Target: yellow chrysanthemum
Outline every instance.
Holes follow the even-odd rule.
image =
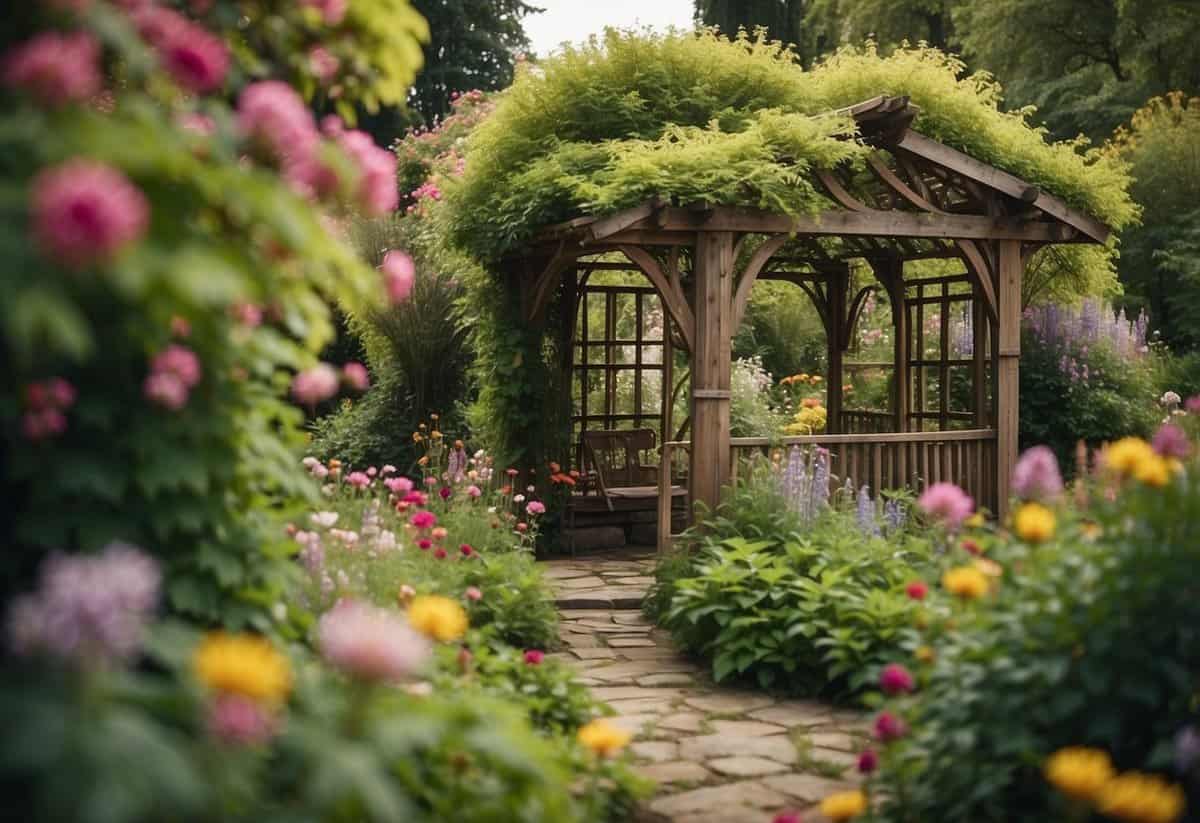
[[[595,719],[579,729],[577,736],[580,743],[601,757],[611,757],[623,750],[628,744],[632,738],[632,734],[602,719]]]
[[[976,529],[981,528],[986,525],[986,517],[980,512],[975,512],[963,522],[965,526]]]
[[[972,566],[948,569],[942,576],[942,585],[950,593],[965,599],[977,599],[984,596],[988,592],[989,586],[987,577],[978,569]]]
[[[1104,787],[1113,779],[1115,773],[1109,754],[1102,750],[1084,747],[1069,747],[1057,751],[1044,762],[1043,771],[1046,779],[1062,793],[1081,801],[1094,801]]]
[[[1149,458],[1156,458],[1157,456],[1150,444],[1141,438],[1133,437],[1125,437],[1109,445],[1103,452],[1103,462],[1106,467],[1120,474],[1132,474],[1140,464]]]
[[[249,634],[230,635],[222,632],[214,632],[205,636],[193,655],[193,667],[196,677],[209,688],[217,691],[235,694],[266,702],[282,702],[290,692],[292,681],[289,661],[263,637]]]
[[[867,809],[867,800],[865,794],[859,790],[851,790],[832,794],[826,797],[820,804],[820,812],[836,823],[849,820],[862,814]]]
[[[413,628],[433,639],[444,642],[456,640],[465,634],[469,625],[467,614],[457,602],[445,597],[434,595],[426,595],[413,598],[408,610],[408,619]]]
[[[1168,462],[1159,455],[1155,454],[1141,461],[1133,470],[1133,476],[1139,481],[1152,487],[1159,488],[1166,486],[1170,478],[1171,472]]]
[[[1021,539],[1031,543],[1041,543],[1053,537],[1056,529],[1056,518],[1053,512],[1041,503],[1030,502],[1022,505],[1017,511],[1014,517],[1014,527],[1017,534]]]
[[[1107,816],[1132,823],[1173,823],[1182,816],[1186,802],[1183,790],[1177,785],[1171,784],[1157,776],[1133,772],[1128,772],[1112,779],[1105,784],[1096,800],[1097,809]]]

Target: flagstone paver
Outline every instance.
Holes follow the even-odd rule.
[[[859,779],[853,764],[870,731],[866,715],[815,701],[782,699],[763,692],[714,685],[705,665],[679,655],[667,633],[649,623],[639,610],[652,579],[653,552],[636,550],[546,561],[543,566],[554,589],[562,620],[563,658],[579,669],[580,680],[618,713],[610,720],[636,734],[630,750],[642,774],[658,784],[656,794],[644,803],[636,820],[645,823],[768,823],[779,810],[799,810],[807,823],[824,822],[816,807],[827,794],[852,787]]]

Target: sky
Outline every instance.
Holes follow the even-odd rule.
[[[546,9],[543,13],[531,15],[523,21],[535,53],[542,57],[565,41],[577,42],[594,33],[598,33],[606,26],[623,27],[647,24],[661,30],[671,25],[684,28],[692,27],[694,0],[528,0],[529,4]]]

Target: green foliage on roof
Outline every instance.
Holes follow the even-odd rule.
[[[731,42],[711,32],[658,34],[610,29],[600,38],[521,71],[492,114],[468,139],[466,174],[448,185],[446,215],[455,241],[482,259],[493,259],[524,242],[540,227],[583,214],[605,215],[658,195],[685,202],[757,207],[794,215],[816,212],[830,205],[809,181],[808,169],[856,160],[866,149],[852,138],[855,124],[830,112],[881,94],[909,96],[922,110],[914,125],[918,131],[1018,176],[1119,229],[1137,218],[1137,208],[1127,194],[1128,177],[1121,159],[1074,142],[1048,143],[1042,132],[1028,124],[1028,111],[1002,112],[1000,85],[984,74],[964,76],[961,62],[932,48],[903,49],[883,58],[871,47],[841,50],[805,73],[782,45],[743,37]]]

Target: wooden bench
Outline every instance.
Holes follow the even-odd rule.
[[[653,429],[585,431],[582,436],[585,467],[608,511],[656,510],[659,494],[657,465],[644,462],[645,453],[656,449],[657,437]],[[673,485],[670,492],[673,499],[686,497],[687,491],[684,487]]]

